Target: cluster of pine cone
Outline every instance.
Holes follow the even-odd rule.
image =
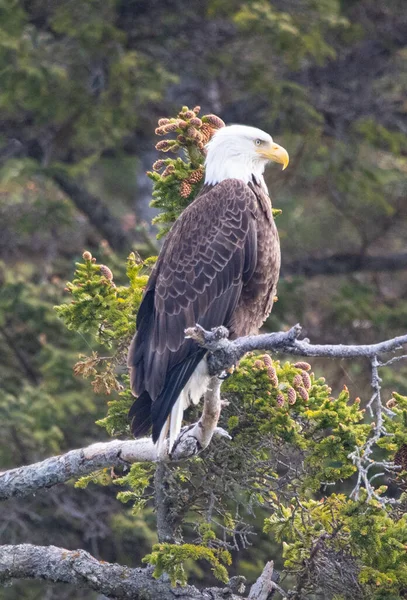
[[[158,126],[155,131],[156,134],[161,136],[171,134],[176,134],[176,139],[165,139],[158,142],[155,147],[158,151],[177,153],[181,148],[185,148],[190,155],[192,149],[196,149],[201,155],[203,160],[205,153],[205,146],[210,140],[215,132],[226,125],[218,116],[211,114],[197,117],[201,109],[198,105],[191,110],[185,105],[178,114],[176,118],[161,118],[158,122]],[[202,180],[204,172],[203,166],[199,165],[186,177],[181,181],[179,190],[181,198],[188,198],[192,191],[192,186]],[[176,167],[174,163],[167,160],[160,159],[153,164],[153,168],[156,172],[164,169],[160,176],[166,177],[176,172]]]
[[[301,372],[296,374],[293,379],[292,386],[287,387],[284,394],[281,390],[278,391],[276,399],[279,406],[284,406],[287,400],[290,405],[295,404],[298,396],[305,402],[308,402],[309,398],[308,390],[310,389],[312,384],[308,371],[312,370],[310,364],[302,361],[294,364],[294,367],[301,369]],[[279,382],[276,370],[273,365],[273,361],[269,355],[265,354],[255,361],[255,366],[259,368],[264,368],[266,366],[268,376],[273,387],[278,388]]]

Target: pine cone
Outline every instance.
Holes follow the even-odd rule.
[[[113,274],[111,270],[105,265],[100,265],[100,271],[103,276],[110,281],[114,280],[113,279]]]
[[[190,184],[185,181],[183,181],[180,186],[180,196],[183,198],[188,198],[192,191],[192,188]]]
[[[169,140],[162,140],[158,142],[155,147],[158,151],[167,152],[170,150],[172,145]]]
[[[205,144],[209,142],[216,130],[208,124],[207,123],[203,123],[200,129],[200,132],[202,136],[202,142]]]
[[[304,386],[306,390],[309,390],[311,387],[311,380],[309,375],[306,371],[302,371],[301,375]]]
[[[308,402],[309,398],[309,396],[307,390],[303,387],[299,387],[297,390],[298,393],[304,401],[304,402]]]
[[[197,140],[201,141],[202,140],[202,136],[198,130],[191,126],[187,128],[187,136],[193,140]]]
[[[289,404],[292,405],[296,403],[297,395],[297,394],[293,387],[289,387],[287,391],[287,395]]]
[[[153,163],[152,168],[156,171],[158,171],[162,169],[165,165],[165,161],[161,159],[159,159]]]
[[[310,371],[311,369],[311,365],[308,363],[304,361],[299,361],[301,362],[296,362],[294,365],[294,367],[301,369],[305,371]]]
[[[276,399],[277,405],[281,407],[284,406],[285,402],[285,398],[282,392],[278,392]]]
[[[171,164],[166,167],[167,168],[163,171],[162,176],[162,177],[166,177],[172,173],[176,172],[175,171],[175,169],[174,165]]]
[[[210,115],[206,115],[203,118],[206,123],[208,123],[216,129],[219,129],[225,126],[225,124],[223,120],[218,117],[219,116],[212,114],[208,114]]]
[[[195,184],[202,180],[204,173],[204,172],[203,168],[199,168],[191,173],[191,174],[188,178],[188,182],[191,184]]]
[[[271,382],[273,386],[273,387],[277,387],[279,383],[279,382],[275,368],[272,366],[268,366],[267,369],[267,373]]]
[[[178,124],[176,123],[170,123],[160,128],[163,129],[165,134],[169,133],[174,132],[178,129]]]

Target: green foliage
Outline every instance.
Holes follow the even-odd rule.
[[[132,404],[134,401],[134,397],[130,391],[129,378],[123,375],[122,380],[124,387],[117,395],[115,398],[107,402],[108,410],[107,415],[103,418],[98,420],[96,424],[105,428],[107,432],[110,436],[127,435],[129,434],[129,424],[128,413]]]
[[[150,486],[155,470],[155,465],[151,463],[141,464],[135,464],[131,465],[129,472],[123,476],[114,480],[115,485],[129,486],[130,490],[119,492],[117,496],[122,503],[132,502],[132,513],[135,514],[144,508],[148,500],[152,499],[152,492],[146,493],[147,488]]]
[[[103,486],[107,486],[111,485],[112,481],[110,470],[108,468],[104,468],[82,477],[75,482],[75,487],[82,489],[86,489],[89,484],[91,483]]]
[[[186,585],[187,579],[186,570],[188,561],[206,560],[212,566],[212,571],[216,578],[225,583],[229,580],[227,571],[224,565],[231,565],[231,557],[228,551],[219,549],[215,549],[200,545],[188,544],[177,545],[171,544],[157,544],[153,546],[153,551],[142,560],[155,566],[154,577],[159,578],[163,573],[167,573],[171,580],[172,586],[181,585]]]
[[[83,442],[93,430],[94,422],[99,414],[95,397],[87,391],[87,386],[72,378],[72,366],[80,346],[75,335],[65,331],[53,310],[53,304],[62,300],[62,292],[60,284],[39,283],[29,270],[21,271],[16,268],[12,270],[1,271],[2,284],[0,288],[0,353],[2,357],[0,368],[1,389],[0,393],[1,435],[3,442],[0,455],[3,466],[16,466],[23,463],[34,462],[50,454],[58,454],[72,444],[70,429],[72,421],[78,421],[77,432]]]
[[[333,494],[327,498],[317,501],[312,499],[300,501],[294,497],[290,506],[277,506],[273,515],[265,521],[265,531],[283,542],[283,553],[286,568],[295,572],[304,572],[304,562],[314,559],[317,571],[323,559],[333,553],[339,561],[348,555],[356,559],[354,567],[360,583],[365,586],[366,597],[376,600],[391,600],[404,590],[407,582],[407,563],[405,559],[407,542],[407,514],[397,519],[392,518],[388,511],[377,501],[366,502],[366,498],[362,498],[358,501],[353,501],[342,494]]]
[[[242,5],[239,11],[235,14],[234,19],[238,26],[251,35],[255,31],[266,39],[274,51],[283,55],[291,68],[296,69],[304,59],[311,58],[321,65],[325,60],[335,57],[335,49],[326,41],[326,35],[329,30],[339,30],[350,26],[349,21],[341,14],[339,1],[329,0],[319,3],[309,3],[310,12],[294,11],[290,13],[281,11],[265,0],[253,0]]]
[[[237,370],[225,383],[223,389],[225,393],[232,396],[243,412],[240,417],[232,416],[228,424],[236,446],[250,444],[254,448],[266,436],[271,436],[275,443],[288,444],[302,452],[306,465],[306,475],[300,483],[304,494],[307,490],[318,491],[322,481],[332,483],[351,476],[356,470],[347,455],[357,446],[362,446],[370,432],[370,426],[363,424],[363,412],[360,408],[360,399],[349,404],[349,392],[345,388],[336,398],[332,397],[331,392],[323,377],[318,378],[311,372],[308,363],[302,362],[295,363],[274,361],[267,354],[263,356],[249,355],[242,359]],[[290,482],[295,485],[295,478]]]
[[[215,115],[206,115],[199,117],[200,107],[195,107],[192,111],[185,105],[175,118],[161,118],[155,131],[157,135],[165,135],[172,134],[176,138],[162,140],[156,144],[156,149],[165,153],[170,152],[176,154],[182,150],[183,157],[160,159],[154,163],[153,170],[147,173],[154,183],[152,207],[161,209],[161,213],[153,219],[153,223],[160,225],[159,238],[164,235],[182,211],[196,196],[202,185],[203,174],[204,152],[204,145],[209,141],[216,130],[224,126],[224,122]]]
[[[392,396],[387,403],[387,407],[391,412],[384,414],[384,422],[386,429],[391,435],[381,438],[378,442],[379,447],[383,448],[391,454],[393,454],[399,450],[403,446],[407,445],[407,397],[393,391]]]
[[[158,98],[165,83],[172,81],[164,69],[145,54],[126,47],[126,35],[117,26],[117,0],[78,2],[73,0],[41,7],[39,2],[29,6],[17,1],[2,0],[0,4],[0,106],[4,118],[23,121],[26,114],[31,114],[30,125],[26,121],[24,138],[28,137],[51,121],[53,125],[53,164],[70,171],[69,163],[63,164],[70,152],[76,157],[73,173],[83,159],[86,169],[90,167],[89,157],[94,159],[105,147],[114,145],[139,122],[139,109]],[[48,25],[41,31],[35,25],[36,19]]]
[[[116,286],[113,280],[113,275],[109,268],[104,265],[98,265],[90,252],[86,251],[83,255],[84,263],[77,263],[74,280],[68,284],[66,289],[73,297],[71,303],[56,307],[57,314],[62,318],[68,328],[81,332],[91,333],[101,345],[111,348],[114,341],[126,339],[134,332],[135,324],[134,316],[140,303],[143,289],[147,282],[150,266],[155,259],[143,261],[133,253],[129,257],[127,263],[127,275],[130,286]]]
[[[135,329],[136,313],[141,301],[143,291],[148,279],[148,275],[155,261],[154,257],[144,261],[131,252],[126,264],[126,277],[128,285],[115,285],[111,271],[107,266],[97,264],[90,252],[86,251],[83,254],[84,263],[77,263],[74,280],[68,283],[66,289],[74,299],[68,304],[62,304],[55,307],[56,312],[68,328],[78,332],[91,334],[99,344],[111,349],[111,355],[106,357],[94,351],[89,355],[81,355],[74,367],[74,373],[92,381],[92,387],[96,393],[111,395],[112,391],[118,393],[108,404],[108,414],[103,418],[98,420],[97,424],[105,428],[110,435],[129,434],[127,413],[134,399],[130,391],[127,376],[119,374],[126,362],[127,350]]]

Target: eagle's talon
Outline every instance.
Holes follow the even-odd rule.
[[[232,437],[224,428],[220,427],[216,427],[214,431],[213,435],[219,437],[224,437],[230,440],[232,440]]]
[[[230,375],[230,374],[225,371],[224,371],[217,376],[219,380],[223,381],[227,379]]]
[[[234,373],[235,369],[235,365],[232,365],[231,367],[223,371],[218,375],[218,379],[222,380],[222,381],[227,379]]]

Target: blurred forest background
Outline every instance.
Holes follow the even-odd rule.
[[[73,376],[72,368],[81,352],[89,352],[90,339],[67,331],[52,308],[66,299],[64,287],[85,247],[119,275],[126,256],[135,247],[144,257],[157,253],[159,247],[151,224],[151,185],[145,173],[156,158],[154,131],[158,117],[175,114],[184,103],[219,115],[228,123],[250,124],[266,130],[290,152],[290,166],[284,173],[272,166],[266,175],[275,206],[284,210],[277,222],[281,238],[283,263],[277,302],[267,326],[276,331],[300,322],[314,343],[371,343],[405,332],[407,325],[407,8],[404,0],[144,0],[0,0],[0,469],[16,466],[106,438],[106,434],[94,424],[106,412],[106,396],[92,394],[89,384]],[[24,501],[4,503],[1,508],[0,543],[56,544],[72,549],[80,547],[105,560],[137,565],[155,540],[153,513],[134,517],[115,498],[116,490],[90,487],[83,491],[65,485]],[[346,382],[353,396],[369,397],[369,371],[365,363],[318,363],[336,391]],[[36,582],[3,590],[1,597],[10,600],[96,598],[62,586],[46,587]],[[241,557],[236,570],[252,579],[270,556],[266,543],[260,538]],[[384,385],[407,394],[407,369],[401,366],[385,374]]]

